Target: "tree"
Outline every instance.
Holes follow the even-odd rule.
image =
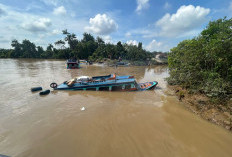
[[[45,51],[41,54],[41,58],[52,58],[54,53],[53,54],[54,51],[52,50],[55,50],[52,44],[49,44],[46,49],[46,51]]]
[[[122,57],[120,58],[125,58],[126,52],[122,44],[121,45],[121,41],[119,41],[116,46],[117,51],[115,57],[116,55],[116,58]]]
[[[26,58],[34,58],[38,57],[35,44],[26,39],[22,41],[21,47],[23,54],[21,57]]]
[[[21,48],[21,44],[15,39],[13,40],[12,41],[11,46],[14,48],[13,53],[12,51],[11,56],[8,57],[19,58],[21,55],[21,51],[22,53]]]
[[[39,46],[37,46],[37,51],[38,57],[36,58],[40,58],[42,54],[43,53],[44,53],[43,47]]]
[[[65,39],[63,40],[67,41],[71,50],[74,50],[75,46],[77,45],[78,41],[76,38],[76,36],[73,32],[72,34],[67,31],[67,29],[66,29],[62,31],[64,35],[66,35]]]
[[[90,34],[85,32],[83,35],[82,43],[83,42],[93,41],[94,42],[95,41],[94,37]]]
[[[145,57],[150,57],[146,51],[142,49],[142,43],[140,43],[138,47],[121,43],[121,40],[116,44],[106,44],[101,37],[97,37],[95,41],[94,36],[88,33],[83,33],[83,39],[79,40],[76,39],[76,35],[73,33],[71,33],[66,29],[61,32],[65,35],[64,40],[59,40],[54,43],[59,48],[57,49],[51,44],[48,45],[45,50],[41,46],[37,46],[29,40],[25,39],[21,43],[16,40],[12,40],[11,46],[13,47],[13,50],[1,50],[0,57],[24,58],[63,58],[68,59],[66,58],[74,57],[82,59],[87,59],[91,58],[93,60],[106,58],[115,59],[119,59],[119,57],[124,59],[135,60],[143,60],[147,58]],[[70,46],[66,48],[65,45],[66,43]]]
[[[98,45],[99,46],[105,44],[104,40],[100,37],[98,37],[97,36],[96,41]]]
[[[59,40],[55,42],[55,45],[59,46],[61,49],[65,49],[65,45],[64,47],[65,43],[63,40]]]
[[[177,84],[190,90],[196,91],[207,94],[209,96],[224,98],[230,93],[232,93],[232,33],[232,19],[225,19],[219,19],[215,21],[209,22],[209,23],[205,30],[203,30],[199,36],[191,40],[186,40],[179,43],[175,48],[171,49],[171,52],[168,57],[168,61],[170,72],[170,76],[167,81],[171,84]]]
[[[142,47],[142,42],[139,42],[138,45],[138,49],[140,49],[141,51]]]

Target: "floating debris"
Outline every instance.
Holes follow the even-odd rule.
[[[41,95],[46,95],[50,93],[50,90],[46,90],[39,93]]]
[[[42,87],[32,87],[31,90],[33,92],[37,91],[42,90]]]
[[[85,109],[85,107],[80,108],[81,111],[84,111]]]

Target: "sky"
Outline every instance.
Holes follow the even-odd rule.
[[[11,41],[15,39],[22,43],[22,40],[27,39],[39,46],[47,47],[49,43],[53,44],[57,41],[64,38],[61,31],[66,29],[71,33],[76,34],[78,40],[82,39],[84,32],[90,33],[95,37],[99,36],[106,42],[116,44],[119,40],[123,43],[137,45],[139,41],[143,43],[143,48],[149,51],[160,51],[167,52],[174,47],[180,42],[186,39],[191,39],[199,35],[202,30],[205,29],[209,21],[213,21],[223,17],[232,18],[232,0],[163,0],[88,0],[0,0],[0,48],[11,48]]]

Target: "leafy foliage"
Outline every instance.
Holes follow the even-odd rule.
[[[65,36],[63,40],[59,40],[54,43],[55,47],[50,43],[44,51],[41,46],[37,46],[33,43],[25,39],[21,43],[16,40],[12,40],[11,46],[14,48],[11,50],[0,49],[0,57],[3,58],[48,58],[67,59],[73,57],[81,59],[88,59],[93,61],[96,60],[101,60],[105,58],[113,59],[117,59],[122,58],[120,59],[135,60],[146,60],[147,57],[153,56],[148,52],[142,49],[142,42],[138,46],[123,44],[119,41],[116,45],[109,43],[105,43],[103,39],[99,37],[95,39],[91,34],[85,33],[83,34],[83,38],[79,41],[74,33],[69,33],[67,29],[62,31],[63,35]]]
[[[170,77],[167,79],[169,84],[176,85],[180,85],[193,91],[198,92],[204,93],[212,97],[224,98],[231,94],[232,94],[232,19],[225,19],[219,19],[215,21],[210,22],[205,30],[203,30],[199,36],[191,40],[185,40],[181,42],[175,47],[171,51],[168,56],[168,60],[170,72]]]

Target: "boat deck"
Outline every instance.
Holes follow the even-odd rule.
[[[82,81],[74,83],[71,87],[66,84],[68,83],[64,83],[58,86],[57,89],[59,90],[63,89],[62,90],[68,89],[67,90],[73,89],[74,90],[82,89],[97,88],[111,87],[112,88],[114,86],[118,86],[136,84],[136,82],[134,78],[126,79],[117,79],[117,78],[113,80],[101,81],[97,81],[97,80],[89,82],[80,82]]]

